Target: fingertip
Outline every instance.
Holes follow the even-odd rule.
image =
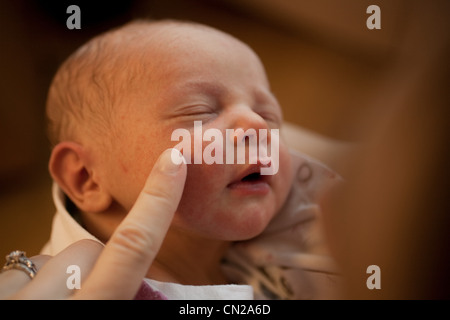
[[[183,155],[178,149],[174,148],[170,148],[165,151],[170,151],[171,153],[171,159],[174,164],[178,165],[182,163],[187,164],[186,160]]]
[[[163,152],[157,161],[155,165],[155,169],[165,174],[170,174],[172,175],[177,173],[186,165],[186,161],[180,151],[174,148],[169,148]]]

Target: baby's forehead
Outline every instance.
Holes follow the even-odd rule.
[[[220,30],[204,25],[190,22],[168,21],[158,21],[154,22],[132,23],[123,27],[118,29],[116,33],[112,32],[110,42],[120,49],[128,52],[130,59],[136,62],[143,60],[162,59],[172,57],[178,60],[183,59],[195,58],[196,52],[204,52],[211,48],[227,51],[239,52],[243,57],[247,56],[258,57],[249,46],[233,36]]]
[[[143,76],[157,81],[169,69],[195,64],[201,67],[206,63],[207,58],[212,56],[217,58],[221,55],[227,55],[225,61],[232,61],[228,59],[232,54],[239,59],[252,59],[248,63],[260,62],[258,57],[248,45],[228,34],[216,29],[207,26],[191,23],[182,22],[162,21],[163,22],[139,23],[134,23],[125,26],[107,35],[106,39],[100,39],[106,43],[96,47],[103,52],[106,58],[102,62],[104,73],[112,72],[119,76],[123,73],[139,78]]]
[[[132,50],[153,49],[161,49],[166,47],[175,48],[181,44],[191,42],[196,45],[200,45],[202,39],[207,39],[210,41],[227,41],[231,44],[242,45],[243,43],[239,40],[226,33],[208,26],[193,23],[169,21],[160,21],[156,22],[135,22],[128,24],[109,33],[105,34],[105,43],[109,43],[113,46],[132,51]]]
[[[186,61],[197,58],[194,52],[204,52],[208,47],[225,48],[235,48],[235,51],[243,51],[253,52],[248,46],[232,36],[221,31],[207,26],[188,22],[168,21],[146,22],[136,21],[94,38],[74,53],[70,63],[76,70],[84,67],[90,73],[111,77],[125,73],[137,72],[136,76],[150,69],[159,68],[182,61]]]

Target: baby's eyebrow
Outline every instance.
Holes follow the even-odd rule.
[[[190,93],[205,93],[208,95],[215,96],[219,97],[224,95],[227,90],[221,83],[207,81],[197,80],[192,80],[181,84],[175,88],[176,92],[181,94]]]

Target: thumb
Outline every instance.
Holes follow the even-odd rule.
[[[115,231],[102,252],[92,272],[75,298],[88,299],[94,298],[99,299],[129,299],[133,298],[140,286],[143,279],[159,250],[181,198],[185,182],[187,170],[185,162],[178,160],[184,159],[179,151],[175,149],[168,149],[162,153],[153,168],[140,195],[132,209]]]

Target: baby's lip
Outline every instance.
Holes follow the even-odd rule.
[[[268,183],[269,181],[271,176],[267,175],[262,175],[260,174],[261,170],[261,168],[266,166],[259,162],[256,164],[250,165],[248,166],[242,171],[238,174],[236,179],[231,182],[228,186],[229,187],[241,183],[245,181],[245,178],[254,177],[254,178],[250,179],[256,182],[263,182]]]

